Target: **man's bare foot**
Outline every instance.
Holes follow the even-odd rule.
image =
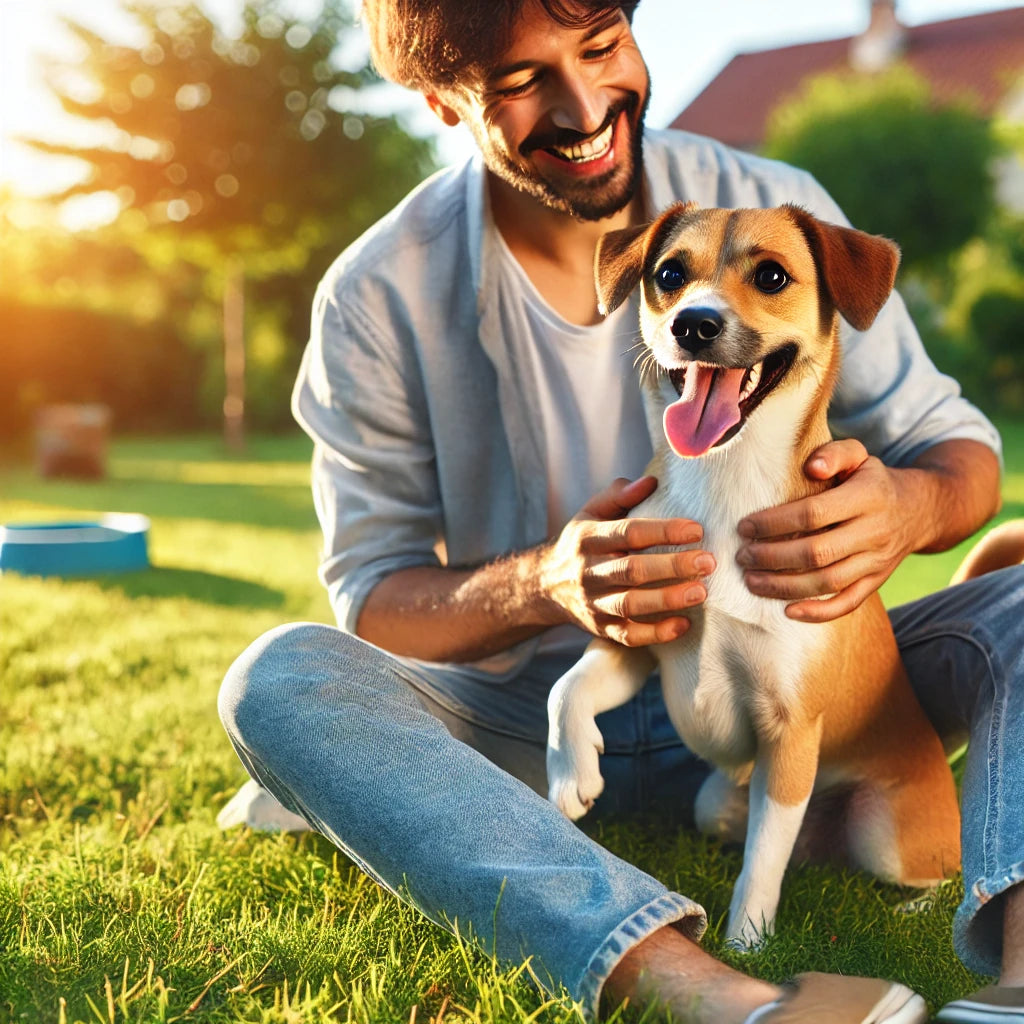
[[[634,1006],[659,1005],[669,1010],[680,1024],[743,1024],[753,1010],[779,998],[781,991],[778,987],[743,974],[721,963],[673,927],[665,926],[628,951],[609,976],[603,990],[609,1009],[628,999]]]

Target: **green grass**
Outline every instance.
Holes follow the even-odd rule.
[[[214,825],[216,810],[245,778],[215,716],[217,686],[230,661],[258,634],[285,620],[332,620],[315,572],[319,539],[308,490],[308,446],[299,438],[256,441],[246,458],[228,458],[214,439],[122,440],[113,447],[110,478],[99,483],[40,481],[27,466],[0,467],[0,522],[42,520],[111,510],[143,512],[152,518],[150,571],[93,580],[0,579],[0,1019],[21,1022],[244,1022],[576,1021],[571,1002],[542,995],[521,965],[495,964],[418,917],[363,876],[322,838],[223,833]],[[777,936],[761,953],[731,961],[765,978],[780,979],[800,970],[819,969],[899,976],[937,1004],[975,984],[950,951],[949,926],[959,887],[946,887],[924,913],[897,913],[907,894],[856,874],[806,867],[788,876]],[[701,837],[653,828],[607,826],[595,834],[610,849],[706,904],[712,921],[707,948],[720,952],[720,931],[740,858]],[[887,600],[903,600],[942,584],[960,556],[955,553],[908,563],[886,588]],[[1024,427],[1005,424],[1009,468],[1003,517],[1024,514]]]

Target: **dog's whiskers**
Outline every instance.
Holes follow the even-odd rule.
[[[636,349],[636,355],[633,362],[634,369],[638,371],[640,385],[646,384],[648,375],[652,375],[656,379],[661,374],[666,372],[641,337],[639,335],[637,341],[629,348],[625,350],[624,355]]]
[[[642,385],[647,383],[648,377],[651,377],[652,383],[656,383],[660,375],[665,372],[661,366],[650,352],[639,358],[639,371],[640,381]]]

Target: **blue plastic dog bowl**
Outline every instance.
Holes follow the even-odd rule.
[[[0,572],[13,572],[28,576],[88,576],[139,570],[149,568],[147,541],[150,520],[143,515],[131,513],[113,513],[104,515],[97,522],[60,522],[29,524],[10,524],[0,527]]]

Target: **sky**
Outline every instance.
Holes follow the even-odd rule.
[[[654,127],[666,125],[716,74],[734,54],[787,44],[848,36],[861,32],[867,23],[869,0],[700,0],[641,0],[633,28],[652,75],[652,98],[648,121]],[[52,191],[74,179],[80,165],[38,155],[11,138],[24,134],[78,142],[77,127],[48,93],[38,65],[42,55],[74,56],[74,45],[59,20],[62,13],[111,38],[131,43],[130,22],[121,12],[118,0],[0,0],[0,187],[8,185],[27,195]],[[446,129],[427,112],[420,97],[390,86],[381,102],[403,112],[408,126],[417,133],[437,133],[442,157],[455,160],[472,148],[463,128]],[[907,25],[1022,5],[1008,0],[898,0],[897,12]],[[241,0],[202,0],[203,5],[228,29],[241,4]],[[315,6],[317,0],[291,0],[298,13]]]

